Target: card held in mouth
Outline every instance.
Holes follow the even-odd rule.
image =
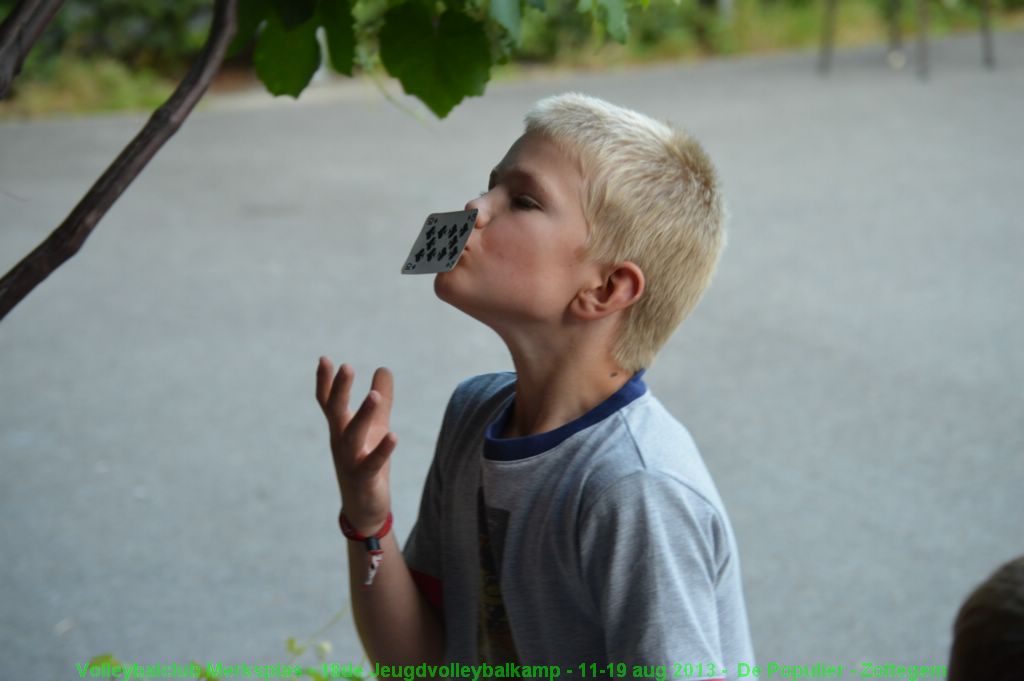
[[[462,253],[476,222],[477,210],[431,213],[426,219],[401,270],[401,274],[420,274],[446,272],[454,268]]]

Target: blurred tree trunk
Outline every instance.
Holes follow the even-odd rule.
[[[64,0],[21,0],[10,12],[0,25],[0,99],[5,98],[9,92],[12,84],[21,69],[25,59],[32,47],[38,40],[43,31],[63,4]]]
[[[208,39],[196,61],[168,100],[155,111],[144,127],[106,170],[57,229],[0,280],[0,320],[40,283],[66,261],[77,253],[98,222],[170,137],[177,131],[204,93],[218,70],[236,30],[236,8],[238,0],[216,0],[213,20]],[[19,10],[30,5],[38,12],[48,11],[51,6],[59,7],[60,3],[53,0],[20,3],[0,28],[0,36],[15,36],[8,41],[0,42],[0,51],[9,43],[17,45],[0,59],[0,70],[18,58],[16,72],[31,46],[25,43],[25,36],[31,35],[26,27],[32,27],[36,40],[43,29],[34,30],[41,18],[31,14],[19,15]],[[42,22],[43,27],[52,17],[52,13]],[[7,25],[13,21],[13,29]]]

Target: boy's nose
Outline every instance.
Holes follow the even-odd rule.
[[[477,210],[477,218],[473,229],[482,229],[489,217],[484,204],[483,195],[466,203],[464,209],[465,211]]]

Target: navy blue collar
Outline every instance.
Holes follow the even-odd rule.
[[[515,398],[514,394],[499,415],[485,430],[484,457],[491,460],[509,461],[527,458],[549,450],[560,444],[574,434],[603,420],[645,393],[648,388],[642,379],[646,369],[640,369],[617,391],[591,410],[574,420],[556,429],[535,435],[512,438],[502,438],[498,436],[504,431],[511,414]]]

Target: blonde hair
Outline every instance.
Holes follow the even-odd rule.
[[[650,366],[661,347],[696,306],[713,275],[720,254],[726,244],[724,204],[720,194],[716,171],[703,149],[689,134],[639,113],[581,93],[568,93],[539,100],[525,117],[526,132],[544,134],[576,161],[583,179],[582,210],[589,226],[584,255],[593,262],[611,264],[629,260],[644,272],[645,288],[640,298],[626,310],[611,351],[614,359],[625,369],[633,372]]]

